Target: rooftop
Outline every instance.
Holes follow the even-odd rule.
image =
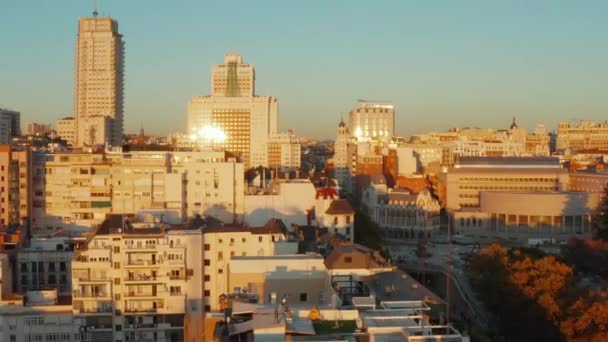
[[[332,201],[329,207],[326,211],[325,214],[335,215],[350,214],[354,214],[354,211],[349,202],[345,199],[337,199]]]

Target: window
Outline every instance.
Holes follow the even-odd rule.
[[[116,325],[115,328],[116,331],[121,331],[122,330],[122,326],[120,325]]]
[[[114,284],[116,285],[120,285],[120,278],[114,278]]]
[[[223,269],[218,269],[218,274],[223,274]]]
[[[261,236],[259,236],[258,240],[259,242],[263,242],[263,237]]]
[[[210,264],[210,260],[208,259],[204,259],[204,266],[209,266]]]
[[[206,282],[210,281],[210,275],[205,275],[204,278],[205,283]]]
[[[307,300],[307,293],[300,293],[300,302],[306,302]]]
[[[337,225],[338,223],[338,217],[334,217],[334,224]]]
[[[222,261],[223,259],[223,252],[218,252],[218,261]]]
[[[346,223],[349,224],[351,223],[351,216],[346,216]]]
[[[204,244],[204,251],[209,251],[210,249],[210,245],[208,244]]]
[[[48,276],[48,284],[51,285],[55,285],[56,283],[56,276],[53,274],[52,274]]]
[[[60,262],[60,271],[64,272],[65,270],[66,272],[66,263],[64,262]]]
[[[120,262],[114,262],[114,269],[120,269]]]
[[[211,311],[210,305],[205,305],[204,307],[205,311]]]
[[[48,271],[51,272],[55,272],[55,264],[54,262],[50,262],[48,265]]]
[[[181,295],[181,287],[179,286],[170,286],[170,294],[173,295]]]
[[[209,295],[210,297],[210,290],[204,290],[204,296],[208,297]]]
[[[352,257],[345,257],[344,260],[345,263],[352,263]]]
[[[27,263],[21,263],[21,272],[27,272]]]
[[[117,246],[113,247],[114,254],[115,253],[120,253],[120,247],[118,246]]]

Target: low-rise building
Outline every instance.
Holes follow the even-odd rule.
[[[214,227],[207,227],[204,231],[203,253],[204,287],[203,291],[205,311],[220,311],[220,297],[229,295],[232,290],[229,286],[229,266],[232,258],[236,256],[255,256],[259,257],[275,255],[275,243],[286,239],[286,229],[280,220],[270,220],[265,226],[251,227],[241,224],[226,225]]]
[[[77,137],[76,125],[76,121],[74,117],[65,117],[58,120],[57,123],[57,135],[62,139],[66,141],[68,145],[76,145]]]
[[[284,297],[287,305],[321,305],[330,304],[333,291],[330,285],[328,274],[324,264],[323,256],[312,254],[300,255],[256,256],[236,256],[230,260],[229,269],[228,288],[231,293],[245,293],[258,295],[258,304],[278,304]]]
[[[93,341],[85,330],[81,330],[80,321],[75,321],[73,315],[69,297],[65,298],[58,297],[55,289],[45,291],[31,291],[22,296],[16,296],[0,301],[0,340],[10,342],[55,341],[69,342],[76,341]]]
[[[493,241],[499,239],[518,244],[526,244],[530,241],[564,242],[574,235],[589,238],[592,234],[590,223],[591,216],[599,202],[599,193],[571,192],[520,192],[498,191],[481,191],[480,196],[480,204],[479,209],[455,211],[452,218],[453,231],[462,235],[474,238],[478,241]]]

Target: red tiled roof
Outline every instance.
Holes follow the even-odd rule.
[[[338,195],[335,189],[329,188],[319,188],[321,189],[316,189],[316,199],[318,199],[322,197],[338,197]]]

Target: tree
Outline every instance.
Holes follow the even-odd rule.
[[[568,341],[575,342],[591,341],[592,342],[608,341],[608,289],[600,293],[596,292],[592,292],[588,295],[579,299],[575,303],[568,307],[566,314],[567,316],[561,323],[560,327],[562,334],[566,337]]]
[[[608,184],[604,189],[604,191],[600,198],[600,202],[594,212],[592,216],[591,222],[591,226],[593,233],[595,239],[597,239],[608,242]]]

